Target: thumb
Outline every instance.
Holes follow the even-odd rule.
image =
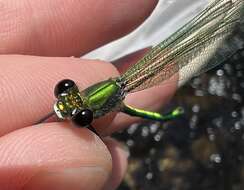
[[[28,127],[17,130],[1,137],[0,142],[1,146],[0,151],[0,184],[1,190],[9,189],[14,190],[24,189],[47,190],[59,190],[68,189],[77,190],[75,189],[97,190],[102,189],[107,182],[111,175],[112,169],[112,162],[110,153],[103,141],[89,130],[84,128],[82,129],[71,127],[66,123],[54,123],[41,124],[37,126]]]

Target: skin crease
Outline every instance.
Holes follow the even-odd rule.
[[[39,189],[92,189],[96,190],[105,189],[116,189],[123,177],[126,170],[128,153],[117,141],[105,138],[101,139],[87,129],[76,128],[68,122],[58,122],[54,120],[34,126],[32,124],[49,112],[52,108],[54,100],[53,89],[58,81],[64,78],[71,78],[83,89],[97,82],[119,74],[117,70],[112,64],[95,60],[83,60],[76,58],[66,58],[62,56],[80,55],[126,34],[138,26],[151,12],[156,5],[156,1],[127,0],[123,1],[101,0],[73,0],[69,1],[61,0],[25,0],[21,1],[9,0],[1,0],[0,5],[0,99],[1,110],[0,143],[0,186],[2,190]],[[175,88],[166,88],[162,86],[130,95],[126,101],[144,108],[153,109],[162,105],[164,100],[168,99],[169,94],[173,94]],[[97,121],[93,126],[100,130],[107,128],[101,135],[108,135],[115,131],[124,128],[123,124],[133,122],[132,117],[124,118],[118,114],[111,114]],[[56,56],[58,57],[41,57],[29,55]],[[25,55],[7,55],[5,54],[27,54]]]

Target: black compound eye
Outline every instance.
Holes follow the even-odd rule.
[[[85,110],[82,110],[72,117],[72,120],[75,125],[79,127],[80,127],[84,126],[82,127],[89,125],[93,120],[93,113],[92,111],[88,109],[83,109]]]
[[[69,79],[65,79],[61,81],[55,86],[54,93],[56,97],[57,97],[64,92],[69,89],[73,87],[74,85],[75,87],[75,82]]]

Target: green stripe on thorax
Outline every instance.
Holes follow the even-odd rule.
[[[85,97],[87,106],[88,107],[94,112],[94,117],[96,118],[101,116],[110,111],[117,109],[124,97],[123,94],[123,90],[120,85],[116,80],[117,79],[108,79],[108,80],[100,82],[84,90],[81,94]]]

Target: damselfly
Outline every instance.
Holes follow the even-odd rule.
[[[164,115],[156,112],[147,111],[139,109],[126,105],[123,101],[127,94],[155,86],[168,79],[177,73],[180,75],[180,80],[184,79],[190,76],[204,72],[216,66],[234,54],[240,49],[244,47],[244,37],[238,35],[238,30],[243,29],[244,17],[244,0],[214,0],[198,15],[168,38],[153,48],[138,62],[129,68],[125,73],[118,77],[109,79],[98,83],[82,91],[79,90],[74,81],[67,79],[60,81],[55,88],[55,95],[57,100],[54,106],[54,112],[41,120],[43,121],[55,113],[61,119],[67,119],[72,121],[78,126],[90,126],[93,120],[102,116],[112,111],[120,111],[130,115],[153,120],[162,121],[168,120],[176,117],[182,114],[182,110],[177,108],[168,114]],[[243,36],[244,29],[240,32]]]

